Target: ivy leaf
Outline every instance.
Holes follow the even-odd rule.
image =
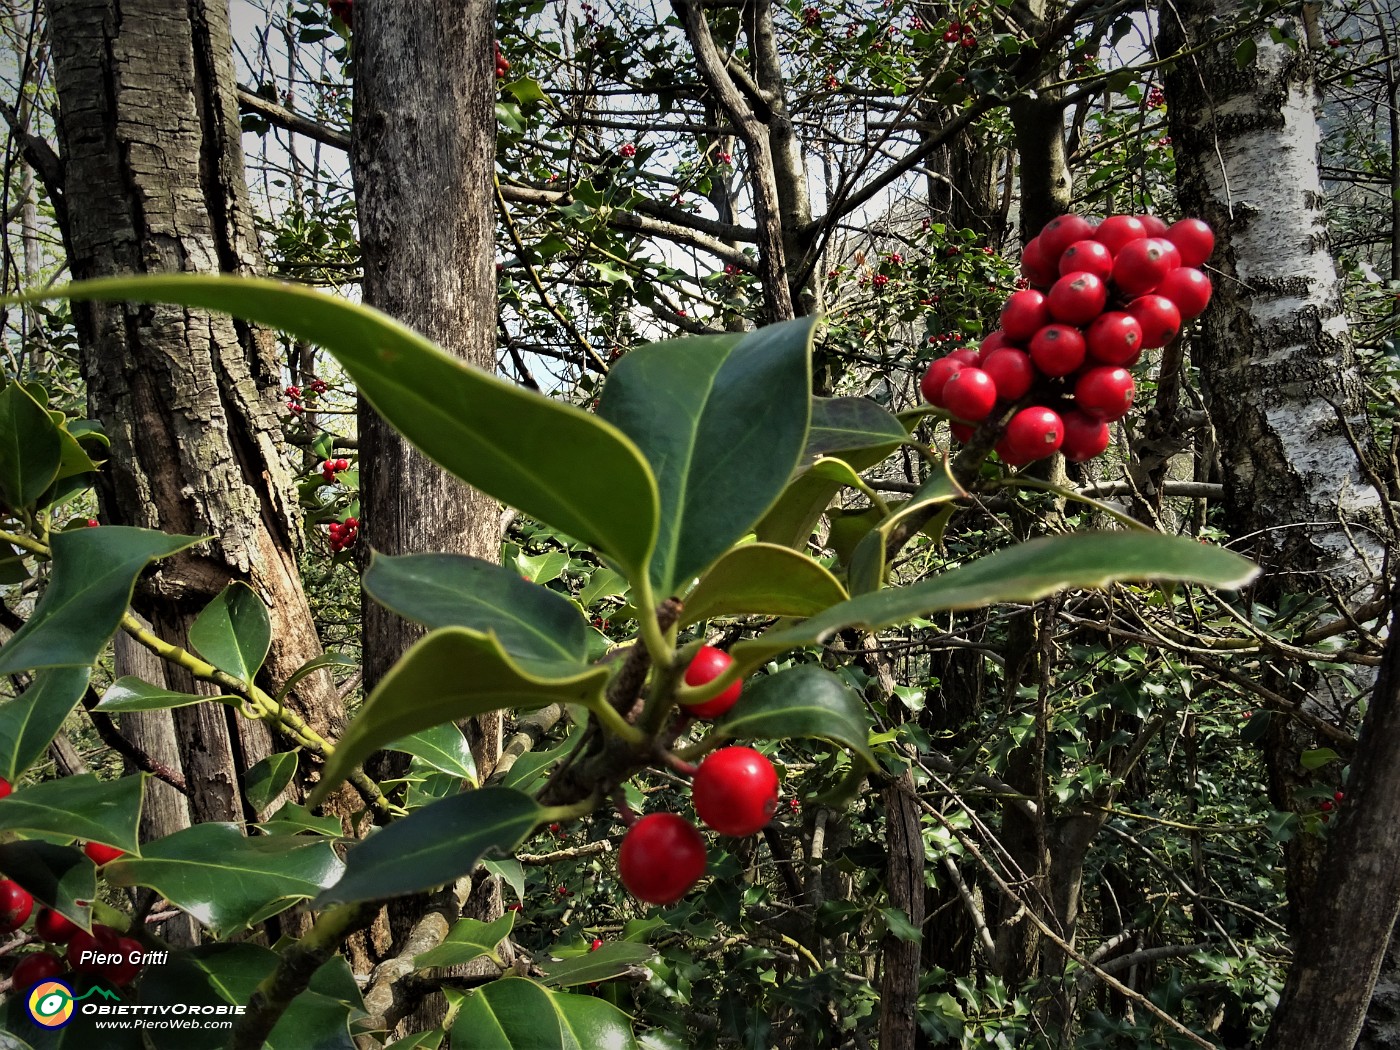
[[[265,604],[247,584],[237,581],[230,584],[202,610],[191,626],[188,635],[191,646],[214,666],[244,683],[251,683],[266,657],[271,642],[271,622]]]
[[[314,905],[319,908],[333,903],[383,899],[426,890],[452,881],[471,871],[489,850],[513,851],[538,824],[544,809],[531,797],[508,788],[492,787],[462,793],[425,806],[385,827],[347,851],[345,876],[319,896]]]
[[[648,461],[660,487],[660,531],[649,571],[658,595],[672,595],[751,529],[784,490],[806,444],[810,413],[810,348],[815,319],[804,318],[742,334],[695,337],[643,346],[628,353],[611,368],[597,412],[633,439]]]
[[[437,630],[415,644],[381,681],[342,734],[307,805],[315,808],[364,759],[389,742],[430,727],[505,708],[536,707],[556,703],[594,703],[601,700],[609,669],[577,663],[569,675],[547,678],[530,673],[510,658],[494,635],[484,635],[464,628],[450,627]]]
[[[119,626],[128,607],[137,577],[151,561],[171,555],[200,541],[197,537],[170,535],[151,530],[120,526],[102,526],[54,533],[51,538],[52,577],[28,622],[0,649],[0,675],[42,667],[73,667],[94,665]]]

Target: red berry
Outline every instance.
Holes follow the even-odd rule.
[[[1125,368],[1104,366],[1088,369],[1083,372],[1076,383],[1074,397],[1076,406],[1088,415],[1109,422],[1115,421],[1125,416],[1132,405],[1135,387],[1131,374]]]
[[[6,779],[0,776],[0,799],[7,797],[12,793],[13,789],[12,784]]]
[[[1343,801],[1345,797],[1344,792],[1339,790],[1334,795],[1334,800],[1339,803]]]
[[[1334,807],[1332,800],[1323,800],[1319,805],[1320,809],[1325,812],[1331,811]]]
[[[692,792],[696,813],[705,824],[722,835],[743,836],[754,834],[767,824],[777,807],[779,787],[777,775],[768,759],[756,750],[742,746],[732,746],[715,751],[704,759],[694,777]]]
[[[110,982],[119,986],[126,986],[137,977],[143,968],[141,960],[143,949],[139,941],[129,937],[118,937],[110,948],[108,953],[119,955],[121,961],[105,964],[102,968],[102,975]]]
[[[971,348],[964,347],[953,351],[946,356],[947,359],[956,361],[965,365],[976,366],[980,359],[980,352]]]
[[[100,523],[98,519],[93,518],[89,518],[86,522],[87,527],[99,527]]]
[[[1087,461],[1103,453],[1110,443],[1110,432],[1107,423],[1076,409],[1071,409],[1063,414],[1064,438],[1060,451],[1069,460],[1077,462]]]
[[[600,938],[596,938],[591,942],[590,951],[597,951],[602,947],[604,942]]]
[[[1107,301],[1108,289],[1106,283],[1092,273],[1084,272],[1074,272],[1061,277],[1052,287],[1047,297],[1047,306],[1054,320],[1073,325],[1087,325],[1102,312]]]
[[[1074,214],[1066,214],[1050,221],[1040,232],[1041,248],[1044,258],[1058,269],[1060,255],[1072,244],[1078,241],[1095,237],[1095,226],[1084,218]]]
[[[976,37],[972,35],[962,36],[960,43],[961,47],[968,50],[975,49],[977,46],[978,42]]]
[[[40,910],[35,919],[34,928],[37,935],[44,940],[60,944],[67,943],[81,928],[57,912],[47,907]]]
[[[1000,398],[1009,401],[1018,401],[1028,393],[1035,378],[1035,367],[1026,353],[1012,346],[1005,346],[994,351],[985,358],[981,369],[992,378]]]
[[[942,38],[945,43],[956,43],[960,38],[960,33],[951,27],[943,33]]]
[[[1172,301],[1177,306],[1182,322],[1192,320],[1204,312],[1212,293],[1211,280],[1199,269],[1184,266],[1170,271],[1156,289],[1156,293]]]
[[[654,904],[671,904],[683,897],[704,873],[706,862],[704,842],[695,827],[682,817],[669,813],[654,813],[643,817],[629,828],[619,849],[618,870],[623,885],[639,900]]]
[[[1133,241],[1142,239],[1148,236],[1147,229],[1141,220],[1132,215],[1114,215],[1106,218],[1101,222],[1095,234],[1095,238],[1105,245],[1116,257],[1124,246]]]
[[[1006,338],[1014,342],[1023,342],[1028,340],[1051,319],[1045,295],[1036,290],[1023,290],[1011,294],[1001,310],[1000,322]]]
[[[1171,242],[1160,238],[1146,238],[1130,242],[1116,255],[1112,276],[1113,283],[1125,296],[1133,298],[1153,292],[1170,271],[1180,266],[1180,255]]]
[[[1022,249],[1021,272],[1031,284],[1047,289],[1058,277],[1057,261],[1052,261],[1046,258],[1040,237],[1034,237]]]
[[[990,355],[997,350],[1014,345],[1006,337],[1005,333],[1001,329],[996,329],[984,336],[980,341],[978,353],[979,359],[977,363],[980,368]]]
[[[1040,407],[1033,407],[1022,410],[1012,417],[1003,439],[1007,449],[1013,459],[1022,462],[1029,462],[1050,456],[1061,446],[1064,435],[1064,426],[1061,417],[1051,409]]]
[[[970,422],[980,422],[990,414],[996,402],[998,393],[996,384],[986,372],[976,367],[966,366],[949,379],[942,391],[944,406],[954,417]]]
[[[29,892],[11,879],[0,880],[0,933],[9,933],[19,928],[28,920],[33,908],[33,899]]]
[[[937,407],[943,407],[943,390],[948,380],[965,366],[960,362],[944,357],[933,362],[926,371],[920,382],[920,392],[926,402]]]
[[[1189,218],[1173,224],[1166,232],[1165,237],[1179,249],[1182,267],[1199,267],[1211,256],[1214,246],[1214,236],[1210,226],[1202,220]]]
[[[88,842],[83,847],[83,851],[93,863],[100,867],[125,855],[124,851],[111,846],[95,842]]]
[[[63,961],[53,954],[41,951],[25,956],[15,967],[12,977],[12,989],[23,992],[42,982],[55,978],[62,974],[65,968]]]
[[[1144,225],[1147,237],[1165,237],[1169,228],[1167,223],[1158,216],[1151,214],[1143,214],[1135,217]]]
[[[1061,276],[1080,271],[1092,273],[1103,280],[1107,280],[1112,272],[1114,263],[1114,256],[1103,243],[1094,239],[1086,239],[1072,243],[1060,257],[1058,272]]]
[[[1085,353],[1085,339],[1079,329],[1064,324],[1051,324],[1040,329],[1032,338],[1029,345],[1030,356],[1036,366],[1043,374],[1054,377],[1067,375],[1076,370],[1083,364]]]
[[[1086,333],[1086,348],[1088,356],[1103,364],[1124,365],[1135,358],[1140,351],[1143,337],[1142,328],[1135,317],[1123,311],[1111,311],[1100,315],[1089,326]]]
[[[705,644],[699,650],[684,674],[684,683],[690,686],[702,686],[719,677],[734,662],[728,654]],[[736,681],[718,695],[700,703],[686,706],[687,712],[696,718],[718,718],[732,707],[739,697],[743,683]]]
[[[1128,306],[1128,311],[1140,324],[1143,334],[1142,348],[1147,349],[1163,347],[1178,335],[1181,329],[1181,314],[1173,301],[1161,295],[1149,294],[1133,300]]]

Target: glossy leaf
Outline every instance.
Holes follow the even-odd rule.
[[[273,753],[257,763],[247,771],[244,777],[244,794],[253,810],[260,813],[281,795],[298,771],[299,755],[294,751]]]
[[[719,615],[810,616],[847,598],[846,591],[831,573],[811,558],[789,548],[770,544],[754,543],[733,548],[708,570],[685,602],[682,624],[690,624]]]
[[[261,981],[274,971],[278,961],[278,955],[267,947],[246,943],[211,943],[172,953],[165,963],[145,969],[138,987],[140,1003],[150,1005],[172,1005],[182,1003],[204,1006],[230,1005],[245,1006]],[[211,1043],[209,1031],[195,1028],[152,1032],[155,1050],[210,1050]]]
[[[271,621],[265,604],[249,586],[241,582],[232,582],[200,612],[189,631],[189,641],[196,652],[217,668],[245,683],[251,683],[266,657],[271,641]]]
[[[17,697],[0,703],[0,775],[14,785],[34,762],[43,756],[65,721],[85,694],[88,684],[90,667],[48,669],[36,674],[28,688]]]
[[[324,836],[336,837],[342,834],[342,824],[339,817],[332,816],[318,816],[303,806],[288,801],[269,818],[254,826],[268,834],[294,834],[309,832]]]
[[[566,987],[590,984],[623,976],[633,967],[642,965],[657,954],[649,945],[632,942],[612,941],[586,953],[541,963],[540,967],[543,972],[542,984],[552,987]]]
[[[464,1000],[452,1028],[455,1045],[471,1046],[471,1050],[635,1050],[636,1045],[627,1016],[603,999],[571,993],[552,991],[524,978],[508,977],[484,985]]]
[[[905,426],[896,416],[867,398],[844,397],[840,398],[813,398],[811,423],[803,460],[813,460],[823,456],[859,450],[876,450],[881,460],[892,452],[909,436]]]
[[[382,899],[426,890],[452,881],[470,872],[489,850],[513,851],[538,823],[543,810],[533,798],[508,788],[493,787],[464,792],[423,807],[383,828],[347,852],[345,876],[316,900],[317,908],[332,903]]]
[[[587,625],[577,609],[566,597],[521,579],[520,574],[477,558],[450,554],[417,554],[386,556],[375,552],[361,583],[371,598],[400,615],[430,628],[463,627],[483,634],[494,631],[503,649],[518,661],[547,675],[551,666],[560,665],[574,671],[587,655]]]
[[[0,831],[22,831],[95,841],[130,852],[138,848],[137,833],[145,774],[126,776],[113,781],[101,781],[89,773],[24,786],[0,801]]]
[[[601,567],[594,571],[578,596],[579,603],[586,608],[590,606],[603,597],[620,597],[628,591],[628,584],[626,579],[616,572],[606,567]]]
[[[739,335],[703,336],[644,346],[631,351],[612,366],[597,411],[634,440],[649,462],[660,488],[660,530],[649,573],[658,595],[673,594],[749,530],[773,504],[789,481],[805,447],[810,415],[810,345],[815,319],[802,318]]]
[[[632,576],[645,572],[656,536],[658,516],[656,483],[638,449],[614,427],[589,413],[502,381],[452,358],[428,340],[376,310],[301,285],[226,276],[164,275],[87,281],[32,297],[156,301],[208,308],[268,325],[323,347],[337,359],[373,407],[423,453],[472,486],[607,553]]]
[[[333,956],[313,974],[306,990],[296,997],[268,1036],[263,1050],[357,1050],[355,1036],[359,1030],[355,1023],[366,1016],[362,997],[344,956]]]
[[[292,691],[298,682],[318,670],[329,667],[347,667],[352,668],[360,666],[356,661],[342,654],[334,652],[327,652],[309,660],[292,673],[277,691],[275,699],[280,702]]]
[[[0,497],[14,509],[33,505],[57,477],[62,459],[62,443],[59,429],[49,414],[19,382],[8,382],[0,392]]]
[[[71,846],[62,846],[39,840],[21,840],[0,844],[0,871],[26,889],[38,903],[45,904],[84,929],[90,929],[92,920],[92,903],[97,894],[96,865],[80,850]]]
[[[883,590],[855,597],[795,626],[772,631],[731,648],[730,653],[744,670],[755,668],[773,656],[791,649],[820,644],[843,628],[879,629],[942,611],[980,608],[1000,602],[1030,602],[1068,588],[1099,588],[1115,582],[1180,581],[1227,589],[1242,587],[1259,572],[1256,565],[1233,552],[1184,538],[1139,532],[1090,532],[1034,540],[994,553],[911,586]]]
[[[869,730],[864,703],[843,680],[825,669],[812,665],[803,665],[760,678],[747,685],[739,701],[716,725],[716,733],[730,739],[781,739],[799,737],[826,739],[848,748],[874,769],[878,763],[868,744]]]
[[[477,778],[476,769],[469,745],[460,729],[454,724],[449,722],[425,729],[385,745],[385,749],[399,751],[412,755],[433,768],[459,779],[469,780],[475,785]]]
[[[515,560],[520,572],[530,582],[541,585],[546,584],[560,577],[569,564],[569,557],[567,553],[555,550],[536,555],[519,554]]]
[[[122,526],[107,526],[54,533],[51,538],[52,576],[31,617],[0,650],[0,675],[47,666],[93,666],[122,621],[139,574],[153,561],[192,546],[199,539]]]
[[[515,912],[506,912],[494,921],[487,923],[468,918],[459,920],[452,928],[442,943],[429,951],[415,956],[413,963],[415,968],[422,969],[463,964],[486,955],[501,965],[496,949],[502,940],[509,936],[513,928]]]
[[[542,678],[526,672],[505,653],[495,638],[462,628],[450,627],[433,632],[412,647],[373,691],[342,735],[307,805],[316,806],[364,759],[389,742],[445,722],[452,722],[495,710],[561,703],[597,702],[608,678],[608,669],[579,664],[568,677]]]
[[[345,868],[327,840],[296,836],[245,837],[238,824],[211,822],[189,827],[144,846],[141,858],[119,858],[104,867],[104,877],[114,886],[148,886],[221,936],[233,933],[313,895],[334,882]]]
[[[212,700],[227,703],[238,703],[237,698],[225,696],[214,697],[176,692],[153,685],[133,676],[126,676],[115,681],[103,695],[95,709],[109,714],[125,712],[163,710],[178,708]]]

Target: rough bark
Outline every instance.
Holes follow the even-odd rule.
[[[112,456],[97,489],[104,521],[213,537],[190,552],[168,560],[144,581],[135,600],[160,634],[179,645],[193,616],[231,580],[244,580],[268,603],[275,629],[263,678],[278,683],[321,651],[295,563],[297,509],[277,415],[281,382],[270,336],[224,316],[162,305],[74,304],[90,408],[112,440]],[[67,216],[63,232],[75,278],[149,272],[256,273],[261,266],[244,178],[227,6],[222,0],[48,0]],[[200,705],[177,716],[185,771],[201,789],[191,801],[198,819],[243,820],[236,778],[271,748],[266,728],[239,720],[223,705]],[[333,684],[324,671],[300,682],[290,704],[321,732],[335,735],[343,719]]]
[[[1315,1050],[1322,1047],[1395,1046],[1394,1041],[1374,1033],[1357,1045],[1386,948],[1384,932],[1393,928],[1400,913],[1400,866],[1394,862],[1400,851],[1400,610],[1391,620],[1389,638],[1373,698],[1364,723],[1348,786],[1347,804],[1328,837],[1321,870],[1328,892],[1314,894],[1295,935],[1294,961],[1264,1044],[1269,1050]],[[1387,987],[1372,1021],[1394,1023],[1394,990]]]
[[[477,367],[494,372],[496,319],[492,180],[495,154],[493,31],[495,11],[492,2],[366,1],[356,7],[355,76],[352,158],[363,257],[365,301],[428,336],[452,354]],[[441,550],[495,560],[499,557],[499,507],[420,455],[365,404],[358,415],[364,536],[368,546],[386,554]],[[362,607],[365,689],[370,691],[421,631],[367,600]],[[485,779],[500,754],[502,721],[499,714],[479,718],[467,727],[479,773]],[[498,887],[472,896],[463,909],[478,919],[492,919],[504,910]],[[401,1022],[403,1033],[429,1027],[441,1020],[443,1003],[435,998]],[[422,913],[422,902],[389,911],[394,940],[404,940]]]
[[[901,778],[885,788],[883,794],[886,816],[887,890],[891,907],[901,910],[915,928],[922,929],[925,915],[924,847],[920,809],[912,774],[907,770]],[[921,949],[921,940],[903,940],[889,932],[881,942],[880,1027],[881,1050],[914,1050],[919,1032],[917,1021]]]

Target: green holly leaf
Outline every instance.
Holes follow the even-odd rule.
[[[841,678],[819,666],[803,665],[760,678],[747,684],[738,702],[715,725],[715,734],[726,739],[760,739],[813,738],[829,740],[848,749],[858,756],[873,770],[879,766],[868,744],[869,724],[863,702]]]
[[[112,846],[130,853],[138,849],[137,834],[145,774],[122,777],[113,781],[101,781],[91,774],[81,774],[24,786],[0,801],[0,831],[18,831],[94,841]]]
[[[597,412],[634,440],[646,458],[660,486],[660,531],[650,566],[651,582],[659,595],[673,595],[755,525],[785,488],[806,444],[810,413],[810,347],[815,320],[806,318],[742,334],[695,337],[643,346],[628,353],[611,368]]]
[[[94,710],[110,714],[139,711],[167,710],[209,701],[237,704],[237,698],[226,696],[215,697],[177,692],[153,685],[133,676],[126,676],[115,681],[105,692]]]
[[[493,787],[461,793],[425,806],[386,826],[348,851],[344,876],[316,899],[316,908],[335,903],[382,899],[424,891],[453,881],[471,871],[489,850],[512,851],[535,829],[545,811],[532,797],[507,788]]]
[[[497,947],[502,940],[509,936],[513,928],[515,912],[506,912],[494,921],[487,923],[468,918],[459,920],[453,927],[441,945],[414,957],[413,964],[416,969],[450,966],[463,964],[484,956],[489,957],[499,965],[503,965],[496,952]]]
[[[339,740],[307,805],[318,806],[366,757],[395,740],[445,722],[453,722],[495,710],[545,706],[552,703],[601,703],[609,669],[580,663],[572,666],[569,674],[561,674],[563,667],[556,668],[556,677],[542,677],[520,666],[504,651],[495,636],[451,626],[437,630],[415,644],[390,671],[363,704]]]
[[[141,857],[118,858],[104,867],[104,876],[112,886],[149,886],[220,936],[237,932],[277,913],[333,884],[345,868],[327,839],[298,836],[245,836],[237,823],[208,822],[187,828],[144,846]]]
[[[90,930],[93,919],[92,904],[97,894],[96,866],[81,850],[38,840],[21,840],[0,844],[0,869],[6,877],[17,882],[34,897],[36,902],[46,905],[86,930]]]
[[[846,591],[831,573],[809,557],[790,548],[770,544],[752,543],[731,549],[703,575],[694,591],[686,598],[682,623],[686,625],[720,615],[810,616],[848,598]]]
[[[90,671],[88,667],[50,669],[37,673],[29,687],[17,697],[0,703],[0,775],[14,785],[34,762],[43,756],[68,717],[86,693]]]
[[[506,977],[479,988],[463,1001],[452,1028],[454,1044],[459,1041],[477,1050],[636,1050],[636,1043],[626,1014],[600,998],[550,990],[526,978]]]
[[[54,533],[51,538],[52,577],[29,620],[0,650],[0,675],[42,667],[73,667],[94,665],[119,626],[129,604],[137,578],[148,564],[196,544],[198,537],[168,535],[156,531],[120,526],[107,526]]]
[[[241,582],[232,582],[202,610],[188,631],[189,642],[196,652],[220,670],[246,684],[251,683],[266,657],[271,641],[271,621],[264,603],[249,586]]]
[[[21,384],[11,381],[0,390],[0,496],[11,508],[18,509],[33,505],[57,478],[62,460],[63,446],[59,428],[50,415]]]
[[[249,278],[181,274],[101,279],[31,294],[25,301],[52,298],[158,301],[221,311],[270,326],[325,348],[338,360],[372,406],[423,453],[475,488],[604,552],[634,579],[646,572],[658,527],[657,484],[637,447],[611,424],[589,413],[499,379],[453,358],[428,340],[376,310],[299,285]]]

